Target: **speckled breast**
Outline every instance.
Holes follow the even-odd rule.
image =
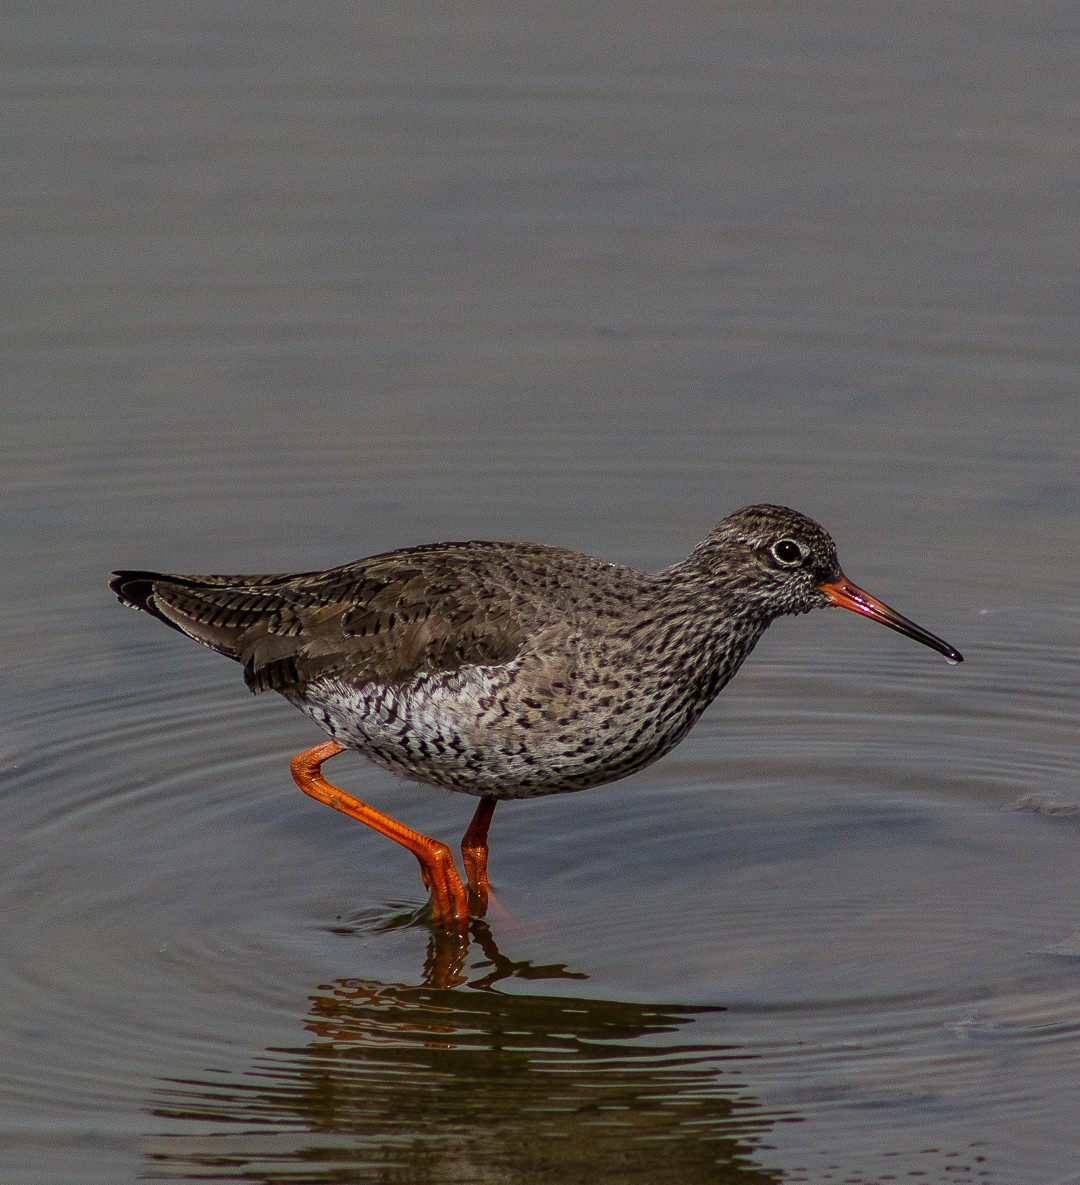
[[[407,779],[481,796],[521,798],[582,789],[625,777],[662,756],[684,736],[711,698],[675,681],[661,686],[618,687],[602,676],[593,681],[578,679],[555,694],[542,695],[511,663],[496,668],[474,667],[452,672],[423,675],[402,689],[371,683],[357,687],[331,679],[313,681],[300,696],[287,697],[342,745],[356,750],[380,766]]]

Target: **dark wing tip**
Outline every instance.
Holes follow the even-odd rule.
[[[110,574],[109,586],[122,604],[145,612],[178,632],[187,633],[177,622],[163,612],[156,602],[155,595],[156,585],[163,581],[169,581],[174,579],[166,574],[151,571],[137,570],[118,570]]]
[[[154,612],[150,602],[152,598],[154,583],[164,578],[162,573],[139,570],[118,570],[110,574],[109,587],[121,603],[150,612]]]

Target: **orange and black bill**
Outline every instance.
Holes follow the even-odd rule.
[[[953,663],[963,662],[963,656],[954,648],[941,639],[904,617],[851,582],[844,576],[834,581],[823,583],[820,587],[833,604],[868,617],[940,653]]]

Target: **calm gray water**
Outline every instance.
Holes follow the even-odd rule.
[[[15,1185],[113,1185],[125,1181],[414,1182],[1063,1182],[1080,1180],[1080,559],[1080,90],[1080,18],[1064,4],[818,3],[552,6],[208,3],[162,6],[104,0],[92,6],[9,3],[4,12],[3,397],[0,479],[3,539],[0,887],[0,1178]],[[849,576],[964,651],[961,668],[845,612],[779,622],[687,741],[660,764],[614,787],[501,807],[493,827],[492,876],[501,905],[463,951],[433,941],[412,857],[296,792],[286,763],[321,737],[283,701],[246,695],[236,667],[115,604],[103,583],[112,566],[221,571],[313,569],[412,542],[475,537],[554,541],[648,568],[678,559],[724,514],[752,500],[790,503],[827,524]],[[348,755],[332,771],[347,788],[432,835],[456,840],[473,800],[403,785]]]

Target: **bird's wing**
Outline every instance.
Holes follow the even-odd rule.
[[[502,556],[494,549],[478,563],[475,543],[435,545],[377,556],[325,572],[255,576],[186,576],[141,572],[117,572],[110,583],[122,602],[138,607],[198,641],[242,663],[246,682],[252,690],[300,691],[315,678],[332,677],[359,684],[374,681],[401,686],[422,671],[451,671],[465,666],[507,663],[520,653],[530,628],[537,625],[537,595],[518,596],[512,584],[520,563],[500,563]]]

